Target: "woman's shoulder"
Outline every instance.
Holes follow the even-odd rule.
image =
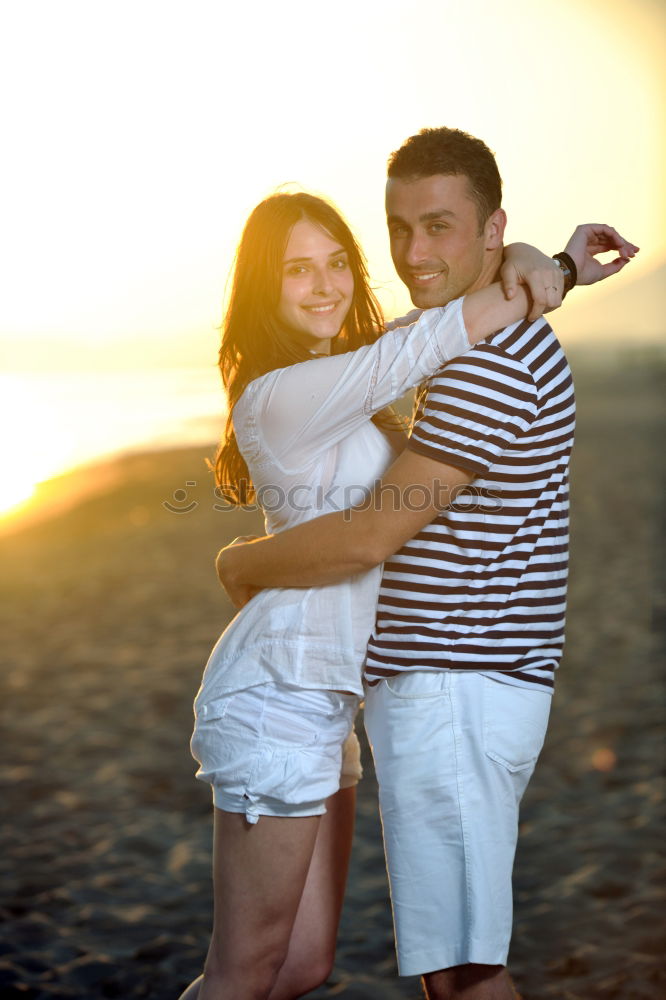
[[[274,391],[279,379],[280,375],[285,369],[279,368],[254,377],[245,387],[234,405],[232,412],[232,418],[235,422],[238,417],[264,405],[275,395]]]
[[[278,439],[285,433],[285,422],[289,422],[294,400],[293,388],[286,385],[281,377],[288,368],[279,368],[258,376],[248,383],[233,407],[231,415],[237,440],[246,458],[251,454],[256,456],[264,455],[267,441],[277,435]]]

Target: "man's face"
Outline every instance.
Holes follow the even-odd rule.
[[[497,236],[490,221],[498,213],[493,213],[480,234],[477,206],[470,193],[469,182],[465,175],[437,175],[410,180],[389,178],[386,190],[386,210],[392,258],[399,276],[409,289],[413,304],[423,308],[440,306],[492,280],[488,272],[489,258],[488,250],[501,246],[502,232]]]

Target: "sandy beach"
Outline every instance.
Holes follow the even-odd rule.
[[[192,720],[191,704],[210,648],[232,613],[216,580],[212,563],[216,550],[237,534],[262,530],[257,514],[220,510],[204,460],[213,447],[130,455],[78,474],[72,500],[66,478],[44,493],[39,518],[5,527],[2,539],[2,705],[0,964],[0,993],[5,1000],[120,997],[172,1000],[201,969],[211,923],[211,807],[208,789],[196,781],[188,746]],[[559,674],[548,740],[524,803],[515,878],[515,926],[510,966],[522,1000],[658,1000],[666,995],[664,948],[664,641],[663,501],[664,489],[664,362],[656,356],[622,366],[575,370],[579,414],[572,489],[572,563],[567,649]],[[421,995],[417,979],[397,979],[371,758],[364,742],[366,777],[360,789],[356,842],[335,970],[328,984],[311,995],[319,1000],[415,1000]]]

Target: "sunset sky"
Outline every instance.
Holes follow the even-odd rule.
[[[664,7],[656,0],[562,0],[558,3],[422,0],[340,0],[336,3],[222,2],[26,0],[3,7],[0,19],[3,154],[0,329],[9,368],[113,368],[208,364],[214,359],[225,282],[240,229],[253,204],[280,185],[291,184],[327,195],[342,208],[365,247],[387,313],[406,308],[407,298],[393,273],[383,228],[383,182],[387,155],[409,135],[426,125],[448,124],[478,134],[495,150],[505,185],[510,239],[525,239],[553,252],[561,247],[577,221],[608,221],[643,248],[631,278],[643,277],[666,260],[664,98],[666,92]]]

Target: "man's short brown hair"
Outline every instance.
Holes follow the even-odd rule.
[[[501,207],[501,194],[502,182],[493,153],[484,142],[458,129],[442,127],[425,129],[407,139],[399,149],[391,154],[388,163],[388,177],[409,180],[438,175],[463,175],[468,178],[471,196],[476,203],[480,230],[492,212]]]

